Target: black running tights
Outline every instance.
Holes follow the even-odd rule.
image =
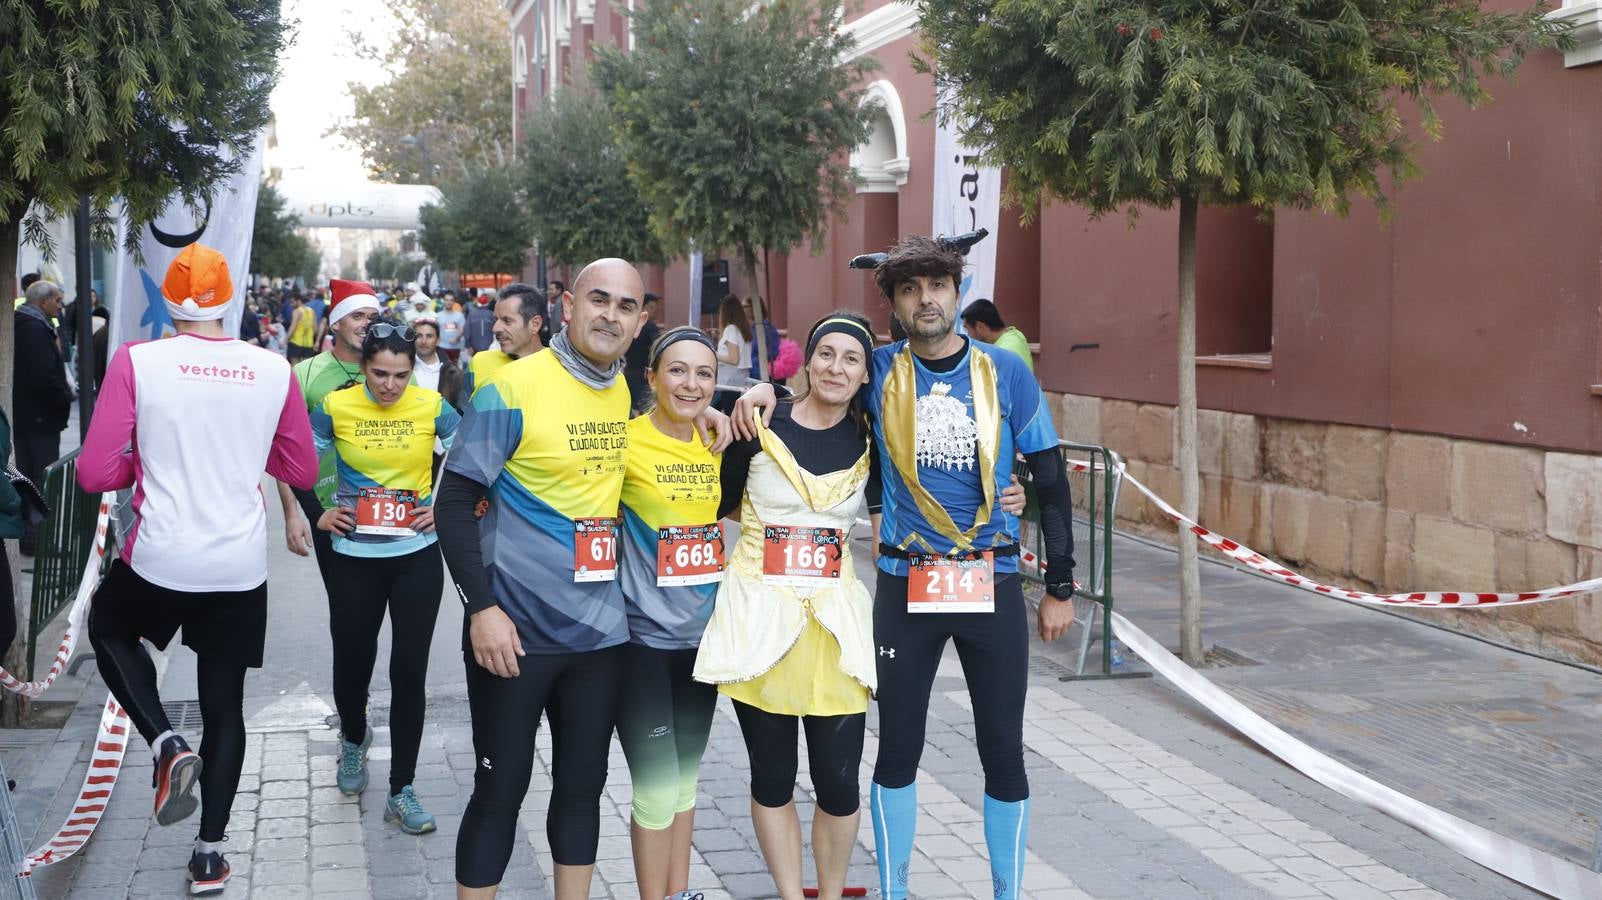
[[[197,656],[197,677],[203,736],[198,752],[202,762],[200,839],[209,842],[223,841],[244,762],[246,735],[242,706],[246,666],[210,655]],[[145,741],[151,743],[171,727],[158,695],[156,670],[138,635],[103,627],[90,630],[101,675]]]
[[[344,738],[359,744],[368,730],[367,711],[370,683],[377,656],[377,642],[387,608],[392,634],[389,674],[391,689],[390,723],[392,747],[389,788],[391,797],[413,781],[424,728],[428,659],[443,589],[443,569],[438,549],[433,545],[399,557],[356,557],[334,552],[329,568],[330,628],[333,644],[333,691]]]
[[[528,654],[517,659],[519,675],[508,679],[492,674],[466,655],[467,682],[476,762],[473,792],[461,822],[456,851],[456,878],[461,886],[481,889],[501,882],[516,837],[518,813],[528,791],[535,759],[535,737],[543,710],[551,723],[553,761],[552,786],[545,826],[553,860],[558,865],[583,866],[595,863],[599,831],[599,804],[606,780],[610,744],[619,702],[624,646],[588,652],[546,655]]]
[[[783,807],[793,799],[798,766],[798,725],[805,730],[811,774],[818,808],[830,816],[843,817],[854,814],[860,806],[859,769],[865,737],[865,713],[830,716],[800,716],[775,714],[735,700],[734,705],[748,751],[752,784],[752,797],[759,805],[770,808]]]

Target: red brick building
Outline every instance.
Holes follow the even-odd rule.
[[[1490,84],[1495,101],[1476,112],[1442,100],[1445,140],[1418,144],[1422,176],[1397,191],[1392,222],[1359,201],[1347,218],[1284,210],[1268,225],[1246,210],[1205,209],[1199,231],[1198,342],[1205,522],[1278,558],[1340,583],[1388,589],[1525,589],[1602,575],[1602,321],[1602,65],[1598,3],[1588,1],[1557,12],[1576,23],[1581,47],[1570,54],[1539,54],[1525,61],[1516,84]],[[1044,348],[1036,372],[1057,401],[1064,435],[1111,446],[1132,460],[1132,471],[1166,495],[1177,496],[1171,432],[1175,385],[1177,212],[1144,210],[1134,229],[1119,215],[1096,221],[1069,204],[1046,204],[1028,227],[1002,210],[994,297],[1004,316]],[[837,306],[864,310],[883,328],[888,314],[865,275],[844,268],[848,256],[931,226],[933,85],[911,68],[916,10],[908,4],[869,0],[844,25],[882,65],[867,93],[881,104],[873,137],[852,156],[864,181],[820,256],[797,250],[767,272],[776,322],[799,329]],[[512,4],[518,115],[544,91],[580,76],[594,43],[628,44],[626,17],[610,0],[530,0]],[[1602,600],[1592,597],[1499,612],[1432,613],[1435,618],[1558,656],[1602,662]],[[672,305],[689,281],[681,264],[650,276]],[[1128,517],[1159,523],[1131,503]]]

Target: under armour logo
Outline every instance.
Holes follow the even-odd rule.
[[[880,656],[895,659],[896,648],[890,648],[880,647],[878,651]]]
[[[486,769],[493,769],[492,763],[489,757],[483,757],[480,764]]]

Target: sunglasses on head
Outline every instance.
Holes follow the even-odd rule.
[[[385,340],[393,335],[397,335],[405,342],[415,342],[415,333],[410,326],[380,322],[369,326],[368,334],[379,340]]]

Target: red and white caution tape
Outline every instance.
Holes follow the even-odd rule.
[[[84,846],[98,825],[110,800],[114,786],[119,776],[129,735],[130,723],[126,713],[108,693],[90,761],[82,787],[71,812],[53,836],[24,859],[18,875],[29,876],[34,868],[59,862],[71,856]]]
[[[1165,514],[1192,532],[1205,543],[1259,575],[1311,592],[1374,605],[1431,608],[1459,608],[1522,605],[1543,602],[1602,591],[1602,577],[1558,586],[1523,592],[1426,591],[1379,594],[1325,585],[1281,565],[1239,542],[1215,533],[1183,514],[1124,469],[1122,476]],[[1104,471],[1105,467],[1068,459],[1067,468],[1072,472]]]
[[[1464,857],[1534,889],[1565,900],[1602,900],[1602,875],[1574,863],[1536,849],[1410,797],[1357,772],[1308,745],[1264,719],[1177,658],[1116,611],[1111,617],[1116,636],[1161,676],[1252,741],[1312,779],[1353,800],[1372,807],[1428,835]]]
[[[0,667],[0,687],[35,700],[43,695],[66,668],[75,652],[78,640],[84,629],[92,595],[98,585],[102,560],[106,550],[110,511],[114,502],[114,494],[102,494],[96,525],[93,547],[81,578],[77,594],[68,615],[68,626],[58,647],[50,669],[41,681],[24,682]]]

